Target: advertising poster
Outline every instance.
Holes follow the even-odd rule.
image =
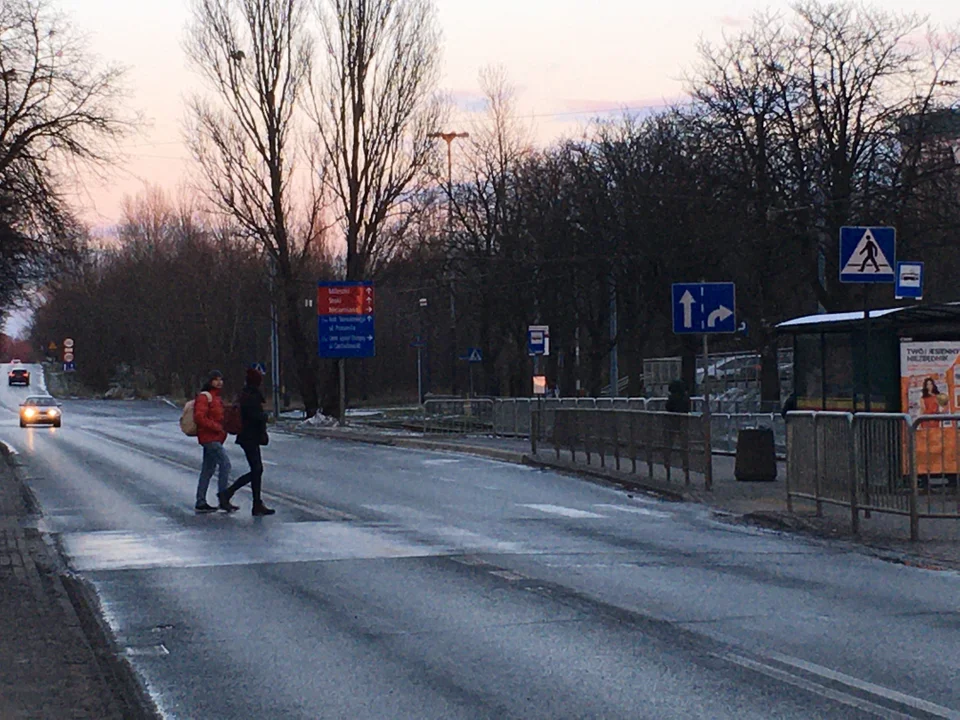
[[[960,342],[953,341],[901,342],[901,399],[903,411],[913,418],[923,415],[953,414],[960,412]],[[918,471],[920,475],[954,474],[958,472],[957,454],[957,429],[952,421],[931,421],[921,426],[916,436]]]

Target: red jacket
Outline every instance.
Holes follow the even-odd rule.
[[[210,389],[199,394],[196,398],[194,408],[194,420],[198,429],[197,435],[198,441],[201,445],[212,442],[225,442],[227,435],[223,428],[224,410],[219,389]],[[205,392],[209,392],[212,397],[212,401],[207,399]]]

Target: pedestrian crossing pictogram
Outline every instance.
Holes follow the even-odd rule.
[[[895,282],[895,232],[893,228],[875,227],[846,227],[841,229],[841,265],[840,278],[841,282]]]

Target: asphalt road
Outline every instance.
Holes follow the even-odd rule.
[[[889,564],[848,548],[730,524],[701,507],[662,502],[558,474],[471,457],[274,434],[266,450],[265,500],[279,511],[274,517],[251,518],[249,491],[239,493],[240,513],[196,516],[192,509],[201,450],[178,431],[178,410],[158,402],[64,401],[63,428],[18,428],[15,407],[32,390],[0,388],[0,437],[22,454],[43,512],[42,528],[56,538],[71,568],[94,588],[112,629],[161,711],[168,718],[869,718],[960,718],[958,575]],[[241,451],[229,445],[235,476],[245,469]]]

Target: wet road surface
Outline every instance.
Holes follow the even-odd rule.
[[[240,513],[197,516],[192,510],[201,449],[178,431],[178,410],[158,402],[64,401],[63,428],[18,428],[15,406],[33,390],[3,386],[0,397],[0,437],[20,453],[43,511],[42,528],[58,541],[72,569],[93,586],[117,639],[167,718],[960,718],[960,577],[889,564],[847,548],[724,523],[702,508],[658,501],[549,472],[470,457],[275,434],[265,451],[265,500],[279,512],[268,518],[251,517],[249,490],[237,494]],[[241,449],[229,443],[234,478],[246,470]]]

